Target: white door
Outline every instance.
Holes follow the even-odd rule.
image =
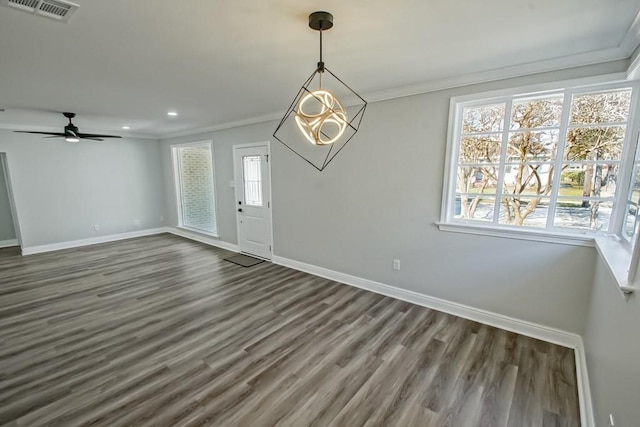
[[[253,145],[240,145],[234,146],[234,164],[238,235],[238,244],[240,251],[252,255],[254,255],[271,260],[272,242],[269,158],[269,149],[266,143]]]

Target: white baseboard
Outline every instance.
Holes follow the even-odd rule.
[[[575,349],[577,378],[582,425],[593,427],[595,424],[583,342],[580,335],[472,307],[366,279],[278,256],[273,256],[272,262],[287,267],[387,296],[509,331]],[[169,233],[234,252],[239,252],[238,246],[218,239],[175,227],[166,227],[118,234],[46,245],[23,248],[22,255],[28,255],[115,241],[164,233]]]
[[[202,243],[206,244],[234,252],[239,252],[239,249],[237,245],[226,242],[210,236],[205,235],[195,232],[175,227],[166,227],[165,230],[167,232],[179,236]]]
[[[11,240],[6,240],[0,241],[0,248],[14,247],[19,245],[17,239],[13,239]]]
[[[578,347],[574,349],[576,362],[576,370],[580,409],[581,424],[588,427],[595,427],[596,423],[594,413],[587,367],[585,349],[582,339]]]
[[[93,238],[63,242],[38,246],[26,247],[22,249],[22,255],[29,255],[79,247],[115,241],[165,233],[169,233],[234,252],[239,252],[238,246],[218,239],[187,230],[174,227],[157,228],[97,237]],[[7,246],[17,246],[17,240],[0,241],[0,249],[3,243],[7,242]]]
[[[279,256],[274,256],[271,262],[287,267],[394,298],[502,329],[574,349],[576,360],[576,367],[582,426],[590,427],[595,426],[583,343],[581,335],[499,314],[407,290],[385,284],[335,271]]]
[[[166,228],[157,228],[155,229],[150,229],[102,236],[86,239],[71,241],[57,243],[45,245],[28,247],[22,248],[22,255],[30,255],[48,252],[79,247],[128,239],[159,234],[167,232]]]
[[[411,291],[316,266],[274,255],[272,262],[298,270],[391,297],[481,323],[507,330],[567,347],[576,348],[581,342],[581,337],[576,334],[495,313]]]

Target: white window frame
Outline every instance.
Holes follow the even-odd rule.
[[[440,221],[436,223],[440,230],[472,234],[574,245],[596,247],[615,277],[621,290],[626,293],[640,288],[640,272],[636,274],[640,257],[640,233],[636,233],[634,245],[620,236],[624,219],[624,207],[631,183],[636,147],[640,132],[640,113],[638,106],[640,99],[640,82],[627,80],[619,74],[613,74],[581,79],[519,87],[495,91],[452,97],[450,103],[443,192]],[[564,97],[563,116],[570,112],[568,101],[573,95],[604,90],[612,90],[628,87],[633,89],[627,126],[618,176],[618,187],[614,201],[614,209],[611,216],[609,230],[616,230],[614,234],[598,234],[586,231],[564,231],[557,229],[536,229],[531,227],[490,224],[453,218],[453,210],[457,179],[457,157],[461,134],[460,123],[462,111],[466,107],[494,103],[506,103],[505,122],[506,127],[513,97],[562,93]],[[568,120],[563,120],[559,131],[561,139],[566,133]],[[550,201],[550,210],[555,207],[556,198]],[[556,174],[554,180],[559,178],[560,174]]]
[[[200,141],[176,144],[171,145],[172,164],[175,193],[176,210],[178,223],[178,228],[214,237],[219,237],[217,191],[215,175],[216,170],[213,144],[213,140]],[[182,207],[183,202],[182,197],[180,163],[177,154],[179,148],[190,147],[196,147],[198,146],[206,146],[210,149],[211,155],[212,174],[211,178],[213,187],[214,218],[215,232],[212,233],[208,231],[184,225]]]

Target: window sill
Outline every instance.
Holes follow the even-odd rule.
[[[610,236],[600,236],[596,238],[596,247],[598,252],[614,277],[619,288],[626,298],[636,289],[633,283],[629,282],[629,270],[632,256],[631,252],[627,246],[622,243],[618,238]]]
[[[546,231],[531,229],[522,229],[501,227],[464,223],[449,223],[435,222],[441,231],[456,232],[470,234],[482,235],[494,237],[516,239],[578,246],[595,247],[594,236],[557,233],[553,233]]]
[[[632,254],[628,247],[615,236],[592,236],[570,235],[558,233],[551,233],[538,230],[505,228],[463,223],[447,223],[435,222],[441,231],[455,232],[503,238],[526,240],[578,246],[595,247],[614,277],[619,288],[626,300],[638,287],[629,281],[629,270]]]

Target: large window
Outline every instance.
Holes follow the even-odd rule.
[[[179,218],[179,226],[208,234],[217,235],[215,208],[212,147],[210,142],[200,142],[196,143],[173,146],[173,155]]]
[[[534,231],[562,235],[572,234],[593,235],[598,233],[617,234],[631,241],[636,229],[636,214],[640,205],[640,177],[634,137],[630,123],[634,101],[637,96],[633,84],[557,90],[478,99],[452,100],[450,161],[442,223],[479,228]]]

